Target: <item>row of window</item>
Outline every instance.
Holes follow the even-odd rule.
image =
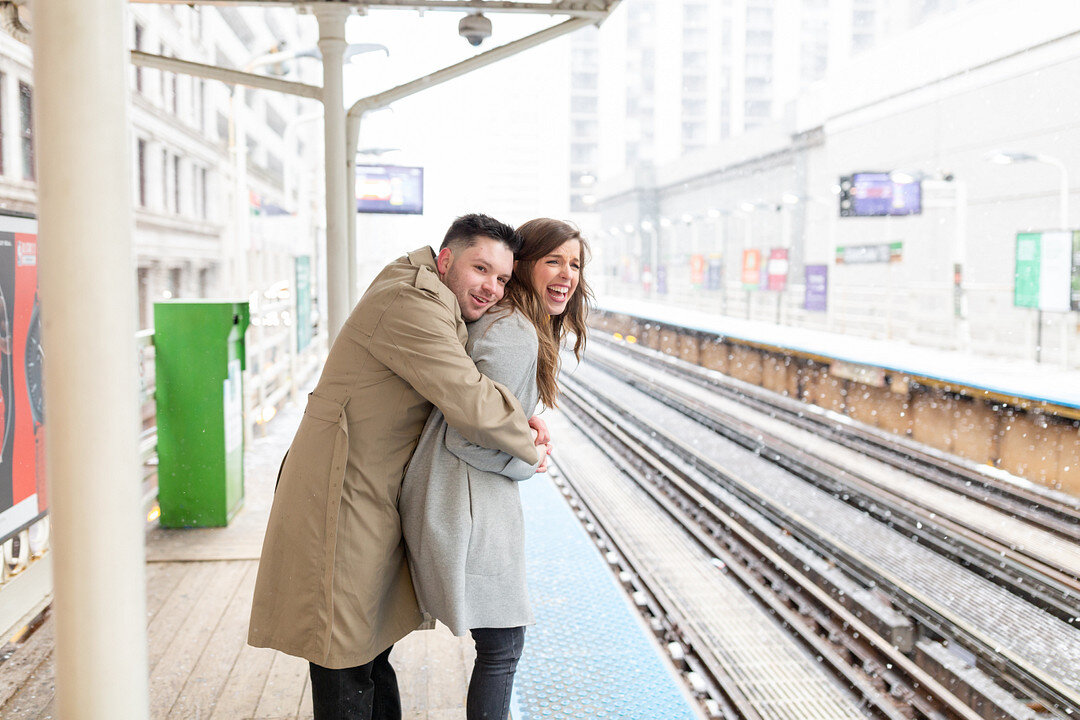
[[[179,155],[163,148],[156,169],[160,170],[160,209],[165,212],[176,214],[189,214],[197,218],[208,219],[208,181],[209,173],[206,167],[186,160]],[[150,206],[149,185],[151,154],[148,141],[141,138],[137,140],[136,160],[138,177],[137,176],[136,197],[138,205],[145,208]]]
[[[18,81],[19,145],[21,165],[21,180],[36,181],[33,127],[33,90],[30,84],[22,80]],[[7,133],[8,119],[5,105],[7,97],[7,86],[9,79],[4,73],[0,73],[0,175],[8,175],[10,171],[4,152],[4,144],[3,139]]]

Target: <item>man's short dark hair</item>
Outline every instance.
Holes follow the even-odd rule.
[[[458,217],[451,225],[447,232],[441,245],[440,250],[450,247],[453,251],[467,248],[475,244],[478,238],[486,237],[503,243],[516,255],[522,247],[523,239],[513,227],[486,215],[473,213]]]

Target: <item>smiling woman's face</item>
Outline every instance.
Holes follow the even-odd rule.
[[[544,299],[545,307],[550,315],[561,315],[565,310],[578,285],[581,265],[581,242],[575,238],[567,241],[546,256],[537,260],[532,270],[531,279],[534,287]]]

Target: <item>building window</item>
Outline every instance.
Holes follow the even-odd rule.
[[[136,23],[134,29],[134,40],[135,50],[142,51],[144,46],[144,39],[145,31],[141,24]],[[135,87],[137,92],[141,94],[144,92],[144,74],[142,66],[136,65],[135,70]]]
[[[268,104],[266,106],[266,121],[268,126],[274,133],[280,137],[284,137],[286,129],[286,122],[278,112]]]
[[[230,141],[229,125],[230,125],[228,117],[223,112],[218,112],[217,115],[216,125],[218,137],[219,140],[226,141]]]
[[[33,135],[32,90],[31,86],[24,82],[19,82],[20,100],[21,136],[23,167],[23,179],[32,181],[36,180]]]
[[[199,212],[201,218],[206,219],[208,216],[208,192],[207,185],[208,173],[205,167],[198,168],[199,182],[199,203],[200,207]]]
[[[174,155],[172,168],[173,172],[173,211],[178,214],[181,212],[181,196],[180,189],[181,185],[180,178],[180,164],[181,160],[179,155]]]
[[[139,206],[145,207],[147,203],[146,192],[147,188],[146,184],[147,176],[146,160],[147,142],[140,138],[137,142],[137,160],[138,174],[137,197]]]
[[[169,293],[168,297],[173,298],[179,298],[181,294],[182,269],[178,267],[169,269]]]
[[[168,170],[169,164],[169,155],[167,150],[163,150],[161,157],[161,177],[162,185],[161,208],[163,212],[169,211],[169,174]]]
[[[170,76],[171,102],[171,106],[170,108],[171,112],[174,116],[179,114],[179,108],[178,97],[179,93],[178,88],[178,75],[175,73],[171,73]]]

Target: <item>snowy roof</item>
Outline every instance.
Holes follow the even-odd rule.
[[[686,308],[646,301],[602,296],[598,298],[598,307],[605,311],[630,315],[643,319],[820,357],[874,367],[976,391],[965,393],[971,395],[988,394],[1080,409],[1080,372],[1042,363],[915,346],[899,341],[874,339],[714,315]]]

